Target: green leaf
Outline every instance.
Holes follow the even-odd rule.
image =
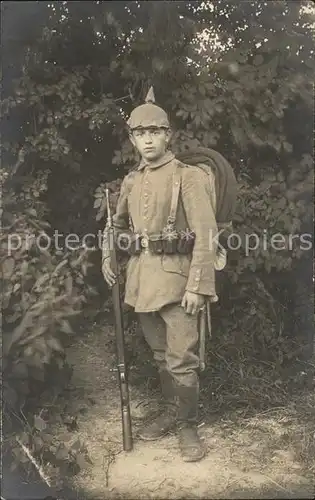
[[[99,212],[96,216],[96,221],[100,221],[104,216],[104,212],[102,213],[103,212]]]
[[[68,334],[72,334],[73,332],[72,327],[71,329],[70,323],[66,320],[62,320],[60,326],[60,331],[61,331]]]
[[[42,286],[50,277],[51,276],[47,273],[45,273],[45,274],[39,277],[34,285],[34,290],[35,290]]]
[[[71,449],[77,451],[81,449],[81,443],[79,439],[78,439],[72,444]]]
[[[99,208],[102,204],[102,197],[98,197],[95,201],[94,204],[94,208]]]
[[[44,443],[43,439],[39,436],[35,436],[33,439],[33,442],[35,446],[37,452],[40,452],[42,449],[44,445]]]
[[[71,432],[65,432],[62,434],[58,435],[58,439],[61,441],[65,442],[69,442],[72,438],[72,436]]]
[[[76,454],[76,461],[80,468],[80,469],[84,469],[83,470],[89,467],[90,463],[87,460],[85,456],[86,455],[81,454],[77,453],[79,454]]]
[[[56,337],[52,337],[47,340],[47,342],[48,346],[52,349],[59,352],[63,352],[63,348],[61,344],[58,339],[54,338]]]
[[[6,322],[9,323],[13,323],[22,316],[22,314],[20,310],[19,310],[14,313],[14,314],[9,316],[5,316]]]
[[[69,453],[67,449],[62,445],[61,445],[59,449],[57,450],[56,455],[56,459],[59,460],[67,460],[69,456]]]
[[[16,392],[13,388],[8,386],[4,386],[3,391],[3,401],[7,404],[12,408],[14,408],[16,405],[18,401],[18,396]]]
[[[8,279],[12,276],[14,269],[15,262],[14,259],[9,257],[2,263],[2,271],[4,279]]]
[[[45,443],[52,443],[54,439],[54,435],[53,435],[47,431],[46,432],[41,434],[41,437]]]
[[[200,115],[196,115],[194,121],[197,127],[201,125],[201,120]]]
[[[293,147],[292,144],[289,143],[285,141],[284,143],[283,141],[283,148],[286,152],[291,153],[293,151]]]
[[[251,271],[255,272],[257,267],[257,264],[255,259],[251,259],[247,266]]]
[[[265,270],[268,272],[266,273],[270,273],[271,271],[272,265],[271,267],[271,262],[269,260],[265,260],[264,264]]]
[[[73,289],[73,280],[72,276],[68,276],[65,280],[65,288],[67,292],[67,293],[71,294]]]
[[[34,418],[34,425],[37,430],[42,431],[45,429],[46,429],[47,425],[45,421],[38,415],[35,415]]]
[[[25,212],[30,215],[36,217],[37,215],[37,211],[33,208],[29,208],[31,209],[27,209]]]
[[[223,106],[220,104],[216,104],[215,107],[215,111],[218,113],[222,113],[224,110]]]
[[[19,467],[18,461],[13,461],[10,466],[10,471],[13,472],[17,469],[18,465]]]

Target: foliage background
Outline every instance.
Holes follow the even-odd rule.
[[[76,339],[78,325],[98,317],[100,321],[110,315],[111,300],[100,273],[100,250],[52,248],[40,252],[33,239],[31,245],[8,252],[8,236],[17,233],[25,241],[26,236],[58,233],[83,235],[102,231],[105,221],[104,185],[110,183],[113,209],[116,202],[122,177],[138,160],[127,138],[124,121],[131,109],[142,102],[149,87],[153,83],[158,104],[169,110],[174,128],[174,152],[199,144],[217,149],[228,159],[235,170],[239,184],[239,200],[235,228],[243,238],[253,231],[263,236],[265,230],[270,234],[313,233],[314,12],[307,2],[228,2],[220,0],[216,2],[143,2],[61,2],[2,3],[3,25],[3,65],[2,114],[3,124],[2,201],[3,359],[4,414],[9,424],[14,419],[31,421],[31,435],[40,439],[31,443],[34,453],[43,453],[46,424],[39,411],[38,396],[43,401],[52,392],[58,395],[71,375],[63,349]],[[219,279],[220,303],[214,308],[213,329],[204,397],[209,402],[215,388],[220,388],[217,404],[248,400],[258,404],[274,402],[305,380],[296,374],[312,369],[313,329],[313,254],[294,245],[292,250],[278,251],[260,248],[246,256],[242,250],[238,261],[231,260]],[[129,314],[126,319],[131,339],[134,333],[134,316]],[[60,454],[59,465],[70,457]],[[141,365],[143,348],[136,360]]]

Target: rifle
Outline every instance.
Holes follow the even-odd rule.
[[[123,442],[123,449],[130,452],[133,448],[133,442],[130,410],[128,381],[125,357],[125,349],[124,334],[123,317],[120,294],[120,286],[118,278],[119,270],[118,263],[114,241],[114,229],[112,221],[109,203],[109,192],[106,188],[107,216],[107,229],[111,267],[116,277],[116,281],[112,288],[113,305],[115,320],[116,343],[117,359],[117,368],[120,391],[121,401],[122,428]]]
[[[199,313],[198,323],[199,341],[199,368],[202,373],[205,369],[205,352],[206,334],[207,329],[210,338],[211,336],[211,323],[210,308],[210,304],[208,300],[207,300],[203,308]]]

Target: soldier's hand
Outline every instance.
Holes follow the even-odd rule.
[[[115,284],[116,280],[116,277],[114,273],[111,268],[110,264],[110,260],[111,259],[107,258],[103,260],[102,267],[102,272],[106,282],[107,283],[109,287],[111,287]]]
[[[184,296],[182,300],[181,306],[184,308],[186,313],[194,315],[198,313],[200,309],[204,306],[205,301],[205,297],[203,295],[197,294],[187,291],[186,291]]]

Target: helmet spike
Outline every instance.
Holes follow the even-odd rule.
[[[149,90],[145,99],[145,103],[155,103],[155,99],[153,87],[152,85],[149,89]]]

